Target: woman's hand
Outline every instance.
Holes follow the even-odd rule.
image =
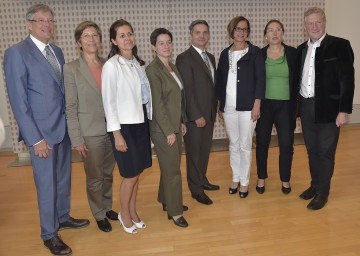
[[[86,158],[86,151],[88,151],[88,150],[85,144],[80,144],[82,145],[77,146],[74,148],[78,153],[78,154],[84,158]]]
[[[255,99],[254,105],[252,110],[251,113],[251,118],[253,122],[257,121],[260,117],[260,106],[261,100],[259,99]]]
[[[176,140],[176,136],[173,132],[171,135],[170,133],[167,137],[167,142],[169,146],[172,146]]]
[[[120,131],[119,129],[118,131],[114,131],[113,133],[115,141],[115,146],[116,150],[122,152],[126,152],[128,148],[125,140]]]
[[[186,134],[187,130],[186,125],[182,123],[181,122],[181,126],[182,136],[184,136]]]

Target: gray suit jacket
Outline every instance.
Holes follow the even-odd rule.
[[[105,117],[101,93],[95,81],[85,60],[81,56],[77,59],[64,65],[64,80],[65,88],[66,110],[68,130],[71,141],[73,147],[84,144],[83,136],[97,136],[106,134],[106,126]],[[104,63],[103,59],[100,60]]]
[[[186,113],[189,121],[194,121],[202,116],[205,118],[206,122],[210,121],[210,120],[214,122],[216,118],[217,103],[214,82],[210,73],[205,63],[199,53],[191,46],[189,49],[179,55],[176,60],[176,65],[183,79],[186,96]],[[216,74],[216,68],[215,59],[213,55],[207,52],[207,54]]]

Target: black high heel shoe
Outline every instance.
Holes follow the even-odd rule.
[[[188,223],[184,217],[182,216],[175,220],[172,216],[168,215],[168,219],[170,220],[172,219],[175,225],[179,226],[180,227],[184,227],[182,228],[188,227]]]
[[[256,190],[259,194],[263,194],[265,191],[265,180],[264,182],[264,186],[260,187],[258,185],[258,181],[256,186]]]
[[[291,187],[289,183],[289,187],[284,187],[282,184],[282,193],[285,194],[289,194],[291,191]]]
[[[240,198],[246,198],[248,195],[248,191],[244,192],[239,191],[239,194]]]
[[[236,194],[237,193],[240,186],[240,184],[239,182],[236,188],[232,188],[230,185],[229,189],[229,194]]]

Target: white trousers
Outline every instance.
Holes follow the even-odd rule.
[[[248,186],[249,184],[251,166],[252,158],[252,138],[256,123],[251,120],[251,111],[237,111],[234,109],[226,109],[223,115],[226,130],[229,140],[229,144],[230,164],[232,169],[233,175],[233,182],[240,182],[240,186]]]

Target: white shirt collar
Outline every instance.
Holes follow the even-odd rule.
[[[326,33],[324,33],[324,34],[321,38],[316,41],[312,41],[310,37],[308,40],[308,45],[315,45],[316,47],[320,46],[320,45],[322,41],[326,35]]]
[[[192,46],[201,56],[202,52],[206,52],[205,48],[204,50],[203,50],[199,48],[194,46],[193,44]]]
[[[43,53],[46,46],[50,44],[45,44],[39,40],[35,38],[35,37],[30,34],[30,37],[31,39],[40,51]]]

